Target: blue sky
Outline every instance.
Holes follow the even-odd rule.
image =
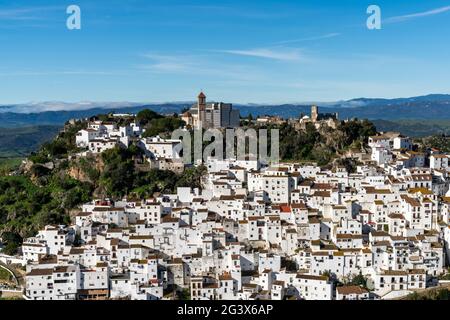
[[[0,2],[0,103],[22,103],[32,101],[120,101],[153,102],[193,100],[201,88],[211,100],[246,103],[269,103],[319,101],[331,101],[361,97],[403,97],[434,93],[450,93],[450,1],[436,1],[400,0],[396,1],[332,0],[315,1],[259,0],[197,1],[177,0],[124,0],[81,1],[18,0]],[[66,7],[72,3],[81,7],[82,29],[70,31],[66,27]],[[382,30],[367,30],[367,7],[372,4],[380,5],[382,16]]]

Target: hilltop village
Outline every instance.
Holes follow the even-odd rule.
[[[130,195],[120,198],[102,197],[82,205],[69,225],[46,225],[36,236],[24,239],[20,258],[26,269],[25,298],[30,300],[117,299],[158,300],[162,299],[225,300],[264,300],[301,299],[312,300],[393,299],[436,286],[450,262],[450,228],[449,155],[434,149],[419,153],[412,140],[397,133],[387,132],[368,137],[367,147],[348,151],[347,156],[358,162],[352,172],[342,165],[323,166],[310,162],[284,162],[266,165],[255,159],[209,159],[203,164],[206,168],[201,188],[179,187],[172,193],[159,193],[147,198],[137,198]],[[95,119],[76,134],[77,158],[98,154],[117,147],[127,148],[133,143],[142,151],[148,166],[181,173],[186,168],[178,151],[181,141],[162,138],[158,135],[148,136],[132,115],[113,115],[118,119],[132,119],[125,125]],[[205,95],[201,93],[197,104],[180,116],[187,127],[220,128],[239,126],[239,116],[230,104],[218,103],[207,104]],[[285,120],[274,117],[260,117],[253,122],[260,125],[288,122],[293,123],[298,131],[310,126],[335,128],[339,123],[338,114],[320,114],[318,107],[312,106],[311,115],[294,120]]]

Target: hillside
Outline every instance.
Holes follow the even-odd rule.
[[[145,109],[150,109],[156,112],[164,114],[170,114],[179,112],[187,106],[186,104],[164,104],[156,105],[144,105],[129,107],[114,107],[94,108],[81,110],[30,112],[26,113],[20,112],[14,112],[10,110],[17,110],[14,108],[7,108],[3,107],[3,112],[0,112],[0,122],[4,128],[44,125],[52,125],[61,126],[71,119],[81,119],[90,117],[97,114],[118,113],[136,113]],[[26,110],[33,110],[31,107]]]
[[[362,105],[364,106],[351,107],[339,105],[319,105],[321,112],[326,113],[339,113],[340,119],[354,118],[367,119],[372,120],[376,119],[389,120],[412,119],[421,120],[444,119],[450,119],[450,99],[447,101],[428,101],[406,102],[391,103],[383,100],[379,102],[374,101],[373,103]],[[286,118],[297,117],[301,114],[309,114],[311,106],[307,105],[283,104],[285,105],[268,105],[248,106],[238,105],[236,106],[241,112],[242,117],[251,114],[254,116],[263,115],[277,115]]]
[[[128,149],[114,148],[94,156],[70,157],[79,151],[75,144],[76,133],[87,126],[87,121],[79,121],[65,126],[55,139],[42,145],[38,151],[30,155],[26,163],[13,175],[4,174],[0,178],[0,234],[6,244],[5,252],[14,253],[24,237],[34,235],[38,229],[47,224],[65,224],[69,222],[72,214],[77,212],[78,205],[99,197],[109,197],[115,199],[120,199],[125,196],[129,196],[141,199],[150,197],[159,192],[175,192],[177,187],[194,187],[201,188],[201,178],[205,171],[203,166],[188,168],[181,174],[149,168],[142,170],[143,152],[133,143]],[[367,140],[368,136],[375,133],[375,129],[369,121],[353,121],[340,124],[336,129],[324,128],[318,130],[312,125],[308,126],[305,131],[297,131],[289,125],[280,126],[280,155],[285,160],[306,160],[315,161],[322,165],[330,163],[351,147],[360,148]],[[159,115],[147,110],[139,113],[136,120],[147,129],[146,134],[151,135],[168,132],[181,125],[176,118]],[[100,115],[101,120],[124,122],[120,119],[110,118],[106,115]],[[344,163],[351,171],[353,163]]]
[[[95,197],[109,197],[120,198],[125,195],[132,195],[138,197],[150,197],[156,192],[172,192],[179,186],[199,187],[202,174],[203,167],[188,169],[182,174],[178,174],[168,171],[162,171],[154,169],[141,171],[138,166],[139,160],[142,156],[140,150],[133,145],[124,150],[117,147],[97,156],[76,158],[71,159],[68,157],[79,151],[75,144],[75,136],[78,131],[86,126],[86,122],[82,121],[71,124],[67,124],[61,132],[51,141],[44,144],[35,152],[28,156],[26,164],[22,165],[18,171],[11,175],[7,172],[1,172],[0,181],[0,237],[6,245],[4,251],[8,254],[14,253],[25,237],[33,236],[42,227],[48,224],[66,224],[70,222],[71,215],[76,212],[79,205],[91,200]],[[172,117],[163,117],[151,112],[144,112],[139,119],[143,125],[157,129],[162,131],[174,129],[169,126],[174,123]],[[99,116],[106,120],[107,115]]]
[[[0,134],[0,159],[20,158],[38,149],[41,144],[52,139],[65,122],[71,119],[82,119],[97,114],[104,114],[112,112],[123,113],[136,113],[147,108],[162,114],[168,114],[179,113],[192,104],[191,102],[153,104],[149,105],[125,102],[121,103],[66,103],[52,102],[50,103],[42,103],[0,106],[0,119],[3,129]],[[378,131],[398,131],[402,134],[416,138],[420,138],[433,135],[450,134],[450,95],[442,95],[436,94],[417,97],[392,99],[362,98],[330,103],[318,103],[322,112],[338,112],[341,119],[351,118],[370,119],[375,125]],[[297,117],[302,114],[310,115],[310,104],[301,104],[266,105],[234,104],[236,108],[240,110],[241,116],[276,115],[286,118]]]
[[[426,120],[396,120],[394,121],[377,119],[372,121],[377,128],[378,131],[395,131],[399,132],[404,135],[416,138],[420,138],[435,135],[450,135],[450,119]]]
[[[325,166],[340,158],[350,149],[360,150],[367,146],[368,137],[376,134],[376,129],[371,122],[366,120],[362,121],[352,121],[339,123],[335,129],[327,126],[323,126],[317,130],[312,124],[308,124],[304,131],[297,130],[292,126],[287,124],[280,126],[269,126],[268,129],[275,128],[280,129],[280,158],[284,161],[311,161],[315,162],[320,166]],[[350,165],[348,168],[351,172],[353,170]]]
[[[61,128],[61,126],[26,126],[28,127],[8,128],[0,128],[0,158],[7,158],[24,157],[37,150],[42,143],[53,140],[52,139],[57,135]]]

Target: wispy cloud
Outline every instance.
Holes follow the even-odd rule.
[[[210,77],[216,81],[226,81],[253,82],[259,80],[264,79],[265,75],[257,68],[243,64],[228,63],[224,64],[220,57],[209,54],[205,54],[189,55],[180,53],[176,54],[146,53],[141,56],[151,61],[149,63],[138,65],[137,68],[140,72],[162,74],[176,74],[182,76],[192,76],[209,78]]]
[[[10,77],[33,76],[62,76],[66,75],[71,76],[69,75],[92,76],[105,76],[116,75],[120,73],[109,71],[99,71],[77,70],[70,70],[68,71],[28,71],[6,72],[0,72],[0,77]]]
[[[173,55],[167,55],[155,53],[148,53],[141,55],[146,58],[153,62],[139,67],[139,68],[145,71],[151,71],[165,73],[172,73],[189,72],[195,67],[195,63],[189,56],[185,55],[179,55],[181,56]]]
[[[393,23],[406,21],[412,19],[423,17],[431,16],[443,13],[449,11],[450,11],[450,6],[446,6],[442,7],[426,11],[405,15],[400,16],[396,16],[388,18],[383,21],[385,23]]]
[[[298,61],[303,59],[305,57],[301,53],[299,49],[277,48],[279,49],[267,48],[253,48],[255,49],[239,50],[221,50],[217,52],[220,52],[235,55],[245,56],[252,57],[268,59],[282,61]]]
[[[0,20],[10,20],[21,21],[38,20],[45,19],[45,15],[53,11],[60,10],[64,10],[64,7],[58,6],[47,6],[45,7],[33,7],[11,8],[6,9],[4,8],[0,8]]]
[[[277,44],[286,44],[302,42],[308,41],[312,41],[325,39],[337,37],[341,35],[341,33],[327,33],[329,34],[319,35],[321,36],[310,37],[298,39],[289,40],[277,42]]]

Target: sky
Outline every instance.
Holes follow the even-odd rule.
[[[415,96],[434,93],[450,93],[450,1],[420,0],[307,0],[225,0],[221,1],[187,0],[74,0],[70,1],[26,0],[0,1],[0,104],[25,103],[33,101],[117,101],[152,102],[193,101],[202,89],[210,100],[238,103],[285,103],[340,100],[364,97],[394,98]],[[366,26],[368,5],[378,5],[381,10],[381,30],[369,30]],[[81,30],[69,30],[65,24],[69,15],[65,11],[70,4],[81,8]]]

